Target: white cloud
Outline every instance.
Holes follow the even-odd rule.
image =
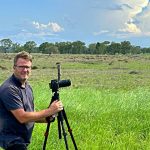
[[[60,32],[64,30],[61,26],[56,23],[52,22],[50,22],[47,24],[40,24],[39,22],[33,21],[32,23],[35,28],[41,30],[50,30],[54,32]]]
[[[133,23],[126,23],[125,22],[126,28],[122,29],[120,29],[117,31],[126,32],[137,34],[141,33],[141,30]]]
[[[107,33],[109,33],[109,31],[107,30],[103,30],[101,31],[92,33],[95,35],[99,35]]]
[[[143,11],[147,6],[148,8],[149,0],[140,0],[136,1],[126,0],[117,0],[120,4],[121,2],[123,6],[125,4],[129,6],[129,9],[125,9],[123,10],[124,12],[128,17],[128,18],[124,23],[123,27],[118,30],[118,31],[127,32],[135,34],[144,34],[144,29],[143,31],[140,25],[141,24],[136,24],[137,19],[138,21],[139,14],[142,15]],[[139,21],[140,23],[140,20]]]
[[[95,32],[94,33],[95,36],[100,35],[105,33],[106,35],[111,36],[119,37],[123,38],[139,36],[149,36],[150,30],[150,11],[149,0],[137,0],[139,1],[133,0],[113,0],[111,1],[112,3],[104,10],[99,10],[98,17],[95,19],[97,19],[97,23],[99,27],[99,30]]]
[[[59,32],[65,30],[61,27],[56,23],[49,23],[48,26],[55,32]]]

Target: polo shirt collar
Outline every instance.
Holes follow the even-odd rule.
[[[25,88],[17,77],[13,74],[12,76],[12,80],[16,83],[15,84],[22,88]],[[25,86],[27,83],[26,81]]]

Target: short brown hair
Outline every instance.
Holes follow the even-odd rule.
[[[17,54],[14,58],[14,67],[16,64],[18,59],[21,58],[28,60],[32,62],[32,55],[31,55],[27,52],[26,51],[22,51],[18,53]]]

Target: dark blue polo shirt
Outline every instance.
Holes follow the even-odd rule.
[[[20,81],[13,75],[3,83],[0,87],[0,147],[7,148],[7,146],[13,144],[13,143],[17,143],[29,144],[34,124],[33,122],[27,123],[22,124],[18,122],[18,121],[13,115],[10,111],[11,110],[13,110],[21,108],[28,112],[33,112],[34,110],[33,97],[32,90],[29,84],[27,82],[26,85],[24,88],[21,85]]]

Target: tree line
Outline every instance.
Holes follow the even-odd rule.
[[[3,39],[1,40],[0,41],[0,52],[3,53],[14,53],[19,52],[24,50],[29,52],[30,53],[34,53],[53,54],[108,54],[112,55],[119,54],[135,54],[146,53],[150,53],[150,48],[142,48],[139,46],[135,46],[130,43],[130,41],[123,41],[119,43],[106,41],[102,42],[100,42],[92,43],[87,46],[86,45],[84,42],[80,41],[68,42],[70,41],[64,42],[54,42],[56,43],[45,42],[37,46],[36,42],[32,41],[28,41],[23,45],[22,45],[18,43],[14,43],[10,40],[12,39]]]

